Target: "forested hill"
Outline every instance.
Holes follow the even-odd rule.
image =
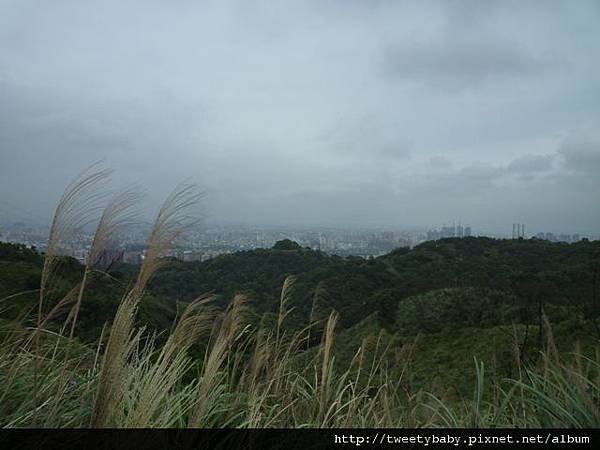
[[[427,242],[412,249],[399,249],[387,255],[371,259],[337,257],[301,247],[290,241],[279,242],[273,249],[260,249],[221,256],[205,262],[182,262],[174,260],[155,275],[140,305],[136,323],[161,331],[168,330],[183,305],[208,291],[217,295],[217,306],[224,309],[236,293],[248,295],[249,315],[247,319],[256,326],[272,326],[276,323],[282,286],[286,276],[295,275],[296,280],[288,307],[292,309],[285,322],[287,329],[299,330],[313,320],[325,319],[333,308],[340,314],[336,352],[340,364],[348,364],[363,339],[378,336],[398,354],[411,347],[411,383],[418,387],[428,383],[448,383],[467,393],[473,380],[465,375],[465,367],[471,367],[474,356],[483,360],[498,378],[514,375],[514,348],[518,347],[522,359],[534,359],[544,345],[546,323],[551,325],[559,349],[570,352],[577,341],[590,353],[600,338],[600,242],[582,241],[571,245],[537,240],[498,240],[486,238],[458,238]],[[43,256],[20,245],[0,243],[0,323],[18,319],[24,324],[33,323]],[[105,325],[110,326],[119,302],[136,274],[136,266],[120,265],[105,273],[97,270],[90,278],[81,309],[78,338],[89,342],[96,341]],[[47,296],[50,302],[62,299],[80,280],[83,268],[72,258],[63,258]],[[321,333],[317,330],[309,347],[319,343]],[[57,327],[66,316],[56,315]]]
[[[387,322],[393,322],[398,303],[406,298],[438,289],[476,287],[504,292],[515,301],[554,303],[590,308],[598,301],[600,258],[600,241],[582,241],[574,244],[552,243],[540,240],[502,240],[470,237],[461,239],[457,238],[426,242],[412,249],[400,249],[381,257],[369,259],[328,256],[320,252],[291,245],[277,245],[272,249],[262,249],[225,255],[206,262],[176,263],[156,276],[151,288],[154,293],[178,299],[190,298],[210,290],[229,300],[237,292],[247,293],[252,300],[251,304],[260,312],[275,312],[278,307],[279,294],[285,277],[291,274],[299,276],[294,302],[296,320],[304,322],[311,308],[315,291],[325,292],[327,302],[340,313],[342,327],[349,327],[375,312],[380,312]]]
[[[306,323],[317,293],[320,309],[335,308],[341,315],[340,327],[347,328],[378,312],[384,326],[393,328],[398,304],[407,298],[444,288],[481,288],[505,293],[513,302],[534,307],[539,303],[571,306],[593,315],[598,311],[600,283],[600,241],[583,241],[573,244],[555,243],[539,240],[504,240],[471,237],[446,239],[424,243],[411,250],[403,248],[381,257],[370,259],[332,256],[299,246],[291,241],[281,241],[271,249],[260,249],[221,256],[205,262],[186,262],[174,261],[156,275],[149,288],[147,304],[150,311],[142,310],[144,317],[152,316],[152,310],[161,311],[160,317],[150,317],[156,322],[167,322],[165,311],[174,311],[176,301],[188,301],[206,292],[217,293],[220,304],[226,305],[236,293],[245,293],[250,299],[249,304],[257,316],[277,312],[282,283],[289,274],[298,276],[293,298],[294,311],[290,317],[291,326],[299,327]],[[20,245],[0,244],[0,298],[24,291],[35,290],[39,284],[42,256]],[[136,267],[123,265],[115,268],[107,275],[98,274],[89,289],[90,300],[84,303],[83,319],[109,321],[124,289],[135,274]],[[81,268],[75,260],[65,257],[55,287],[57,291],[66,290],[76,283],[81,274]],[[12,303],[19,306],[27,294],[16,298]],[[36,295],[28,295],[33,302]]]
[[[257,319],[275,324],[281,287],[286,276],[293,274],[298,276],[287,324],[297,330],[310,322],[312,313],[323,319],[332,308],[340,313],[339,336],[335,346],[339,364],[348,364],[365,339],[376,337],[400,359],[411,356],[410,384],[417,388],[430,385],[454,386],[461,395],[467,395],[474,383],[473,357],[480,359],[490,371],[489,376],[497,380],[515,376],[517,353],[520,361],[535,362],[552,335],[559,350],[568,354],[577,346],[592,355],[600,337],[600,242],[556,243],[539,240],[501,240],[471,237],[426,242],[412,249],[399,249],[387,255],[371,259],[335,257],[287,243],[280,243],[274,248],[235,253],[201,263],[177,263],[160,273],[151,284],[154,295],[183,299],[212,289],[226,303],[236,292],[246,293]]]

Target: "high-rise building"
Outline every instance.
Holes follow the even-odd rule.
[[[512,238],[515,239],[520,238],[524,238],[525,236],[525,224],[513,223],[512,228]]]
[[[427,240],[429,241],[433,240],[437,240],[441,238],[441,233],[437,230],[430,230],[428,231],[427,232]]]
[[[456,226],[456,237],[463,237],[464,235],[464,230],[463,226],[459,224],[460,225]]]
[[[383,232],[382,235],[381,234],[383,240],[388,241],[394,241],[394,233],[392,232],[386,231],[388,232]]]
[[[325,236],[323,235],[322,234],[319,238],[319,249],[323,251],[326,250],[327,246],[327,240]]]
[[[443,226],[441,232],[441,236],[442,238],[446,238],[455,237],[456,233],[455,228],[455,226]]]
[[[469,226],[465,226],[464,231],[464,237],[470,237],[471,235],[471,227]]]

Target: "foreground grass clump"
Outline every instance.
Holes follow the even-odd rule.
[[[290,337],[283,333],[277,336],[277,330],[252,330],[244,324],[245,297],[238,297],[224,314],[212,310],[209,297],[193,301],[182,314],[165,344],[159,347],[154,336],[137,329],[129,334],[119,380],[109,380],[115,396],[110,409],[103,414],[103,422],[98,425],[99,393],[103,389],[104,346],[86,347],[56,334],[41,332],[38,356],[31,351],[32,331],[4,326],[0,357],[0,426],[5,427],[87,427],[91,425],[118,427],[443,427],[596,427],[600,422],[599,358],[586,358],[577,353],[560,357],[552,352],[543,353],[541,366],[520,368],[519,376],[499,384],[487,383],[484,365],[475,361],[476,382],[472,397],[451,402],[424,390],[412,393],[402,388],[403,367],[389,366],[385,346],[377,336],[364,341],[348,370],[334,370],[335,355],[332,351],[337,316],[334,311],[327,320],[321,345],[309,358],[300,349],[309,329]],[[190,356],[189,348],[203,335],[211,340],[202,362]],[[37,381],[38,405],[33,405],[32,386]]]
[[[546,324],[546,349],[534,363],[523,364],[518,345],[514,345],[515,377],[488,380],[486,365],[475,359],[473,367],[475,378],[472,397],[444,395],[454,386],[418,386],[405,382],[411,370],[411,357],[417,342],[406,343],[401,350],[392,348],[395,341],[386,331],[371,330],[340,365],[335,343],[339,314],[331,308],[320,308],[315,300],[305,328],[291,332],[286,326],[296,279],[292,275],[284,281],[279,302],[279,312],[271,325],[257,325],[249,319],[248,298],[237,294],[225,310],[217,308],[211,295],[203,295],[185,304],[168,334],[159,335],[138,325],[136,318],[149,281],[167,260],[162,257],[193,220],[188,211],[198,198],[193,186],[180,186],[166,200],[157,215],[140,271],[123,296],[111,324],[106,325],[95,344],[83,344],[78,338],[78,320],[91,275],[98,270],[97,259],[115,238],[120,228],[133,219],[137,195],[130,189],[109,200],[99,219],[95,238],[80,280],[58,299],[52,295],[61,244],[91,213],[103,197],[93,193],[109,174],[93,167],[68,188],[56,209],[40,281],[38,304],[30,318],[25,310],[18,320],[0,322],[0,427],[466,427],[594,427],[600,424],[600,355],[576,351],[571,354],[559,354],[553,342],[550,326]]]

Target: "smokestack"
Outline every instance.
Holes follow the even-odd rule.
[[[525,224],[523,224],[521,225],[522,229],[522,237],[525,238]]]
[[[512,239],[515,239],[515,235],[516,225],[514,222],[512,225]]]

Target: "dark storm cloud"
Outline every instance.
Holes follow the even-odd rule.
[[[555,55],[551,47],[536,45],[527,33],[511,34],[506,27],[496,27],[497,23],[505,11],[505,6],[500,3],[470,1],[444,1],[439,26],[428,32],[427,27],[420,33],[406,37],[388,45],[383,54],[382,71],[386,78],[423,84],[431,87],[455,90],[468,89],[482,82],[506,79],[513,81],[521,77],[539,76],[546,70],[556,69],[566,62],[566,58]],[[516,8],[515,14],[522,12],[522,8]],[[525,21],[526,26],[536,25]],[[535,20],[535,14],[530,21]]]
[[[448,160],[448,159],[441,155],[433,155],[429,160],[429,165],[435,168],[447,168],[451,166],[452,162]]]
[[[47,216],[69,178],[95,160],[104,159],[115,168],[115,184],[135,182],[147,187],[149,204],[157,203],[175,183],[190,177],[207,190],[206,206],[211,219],[285,223],[432,225],[455,218],[499,229],[516,219],[544,225],[549,219],[558,226],[598,227],[600,215],[592,195],[600,189],[593,175],[600,167],[597,129],[600,119],[598,84],[599,8],[595,2],[360,1],[292,1],[122,2],[110,0],[92,3],[65,0],[60,2],[0,2],[0,188],[4,204],[15,204],[38,216]],[[573,203],[575,198],[584,204],[579,210]],[[571,212],[567,222],[561,211]]]
[[[567,169],[577,172],[593,174],[597,177],[600,172],[600,136],[580,135],[573,135],[564,141],[559,150],[559,154],[564,158],[564,164]]]
[[[507,170],[518,173],[527,173],[543,171],[551,169],[554,157],[553,155],[537,155],[527,154],[511,161],[508,165]]]
[[[444,38],[442,42],[438,42],[426,44],[416,43],[410,46],[392,46],[385,52],[384,71],[391,77],[441,87],[466,88],[487,80],[498,78],[526,76],[536,75],[550,66],[549,62],[538,59],[520,49],[518,45],[508,42],[479,42],[468,39],[452,42]]]
[[[553,154],[539,155],[526,154],[511,161],[506,168],[508,173],[515,174],[523,181],[530,180],[538,174],[550,171],[553,167],[554,160],[556,159],[556,155]]]
[[[405,160],[411,158],[411,154],[412,142],[398,141],[394,142],[387,143],[380,147],[378,153],[381,157],[386,158],[393,160]]]

